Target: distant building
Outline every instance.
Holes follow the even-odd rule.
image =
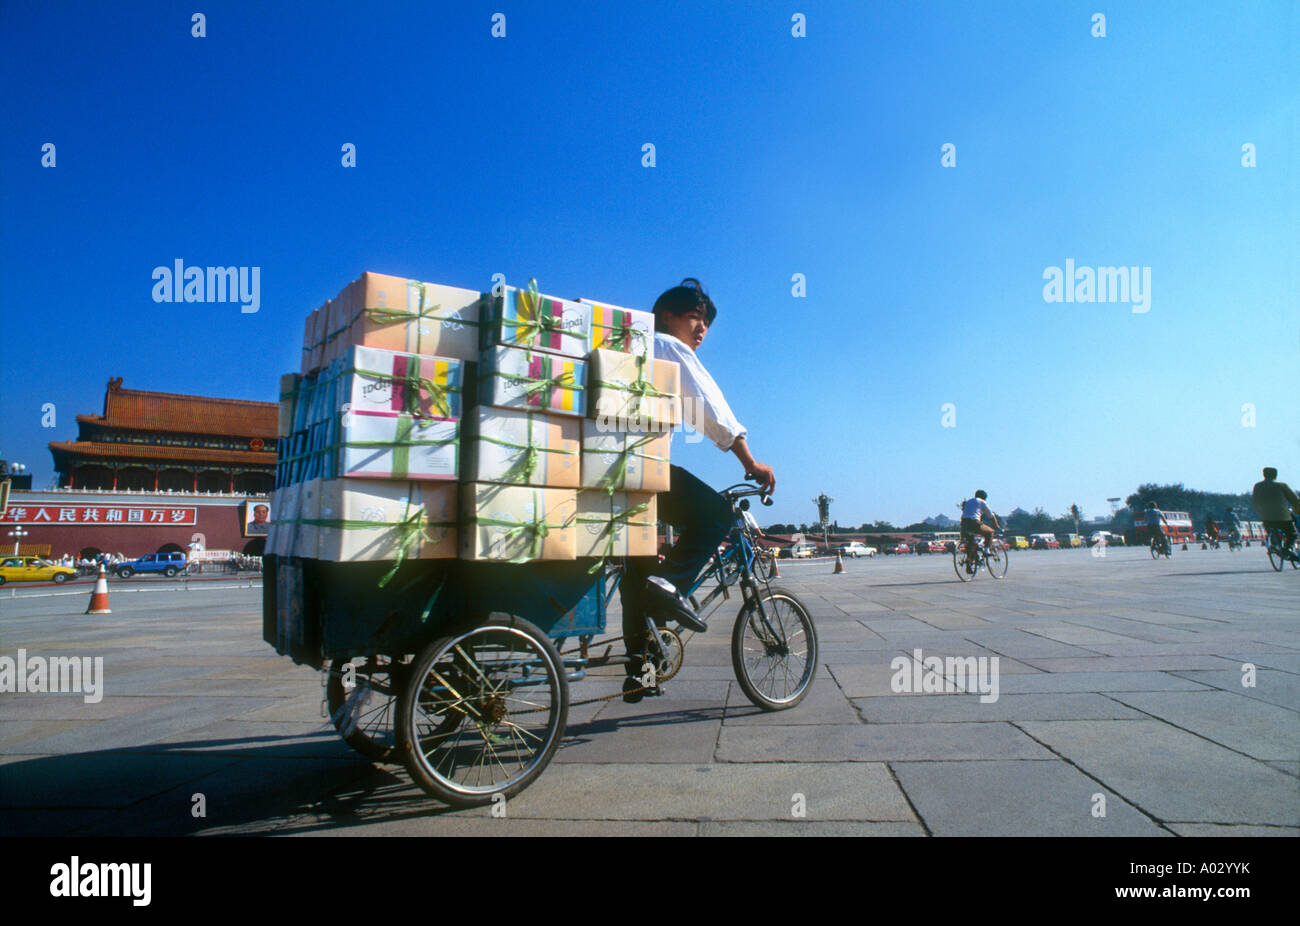
[[[273,487],[276,458],[278,404],[123,389],[121,377],[108,382],[103,415],[78,415],[79,435],[75,441],[49,443],[60,486],[75,489],[212,492],[268,495]]]
[[[1017,507],[1010,512],[1009,518],[1026,517],[1031,517],[1032,513],[1021,508]]]
[[[94,555],[99,552],[119,552],[129,555],[197,549],[261,554],[272,513],[269,502],[277,456],[278,404],[273,403],[122,389],[122,378],[109,380],[102,415],[77,415],[78,439],[49,444],[62,489],[12,491],[0,525],[22,526],[29,532],[22,549],[41,554]]]

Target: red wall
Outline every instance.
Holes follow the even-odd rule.
[[[21,526],[28,534],[20,539],[23,545],[49,544],[54,558],[68,553],[77,554],[88,547],[134,557],[158,551],[163,545],[172,544],[186,551],[195,534],[203,534],[206,549],[241,552],[255,538],[242,536],[244,498],[215,500],[207,497],[201,500],[177,494],[158,496],[139,495],[96,498],[70,492],[66,499],[69,503],[107,505],[116,504],[195,508],[196,524],[151,524],[81,523],[72,524],[44,523],[25,523]],[[20,493],[14,492],[8,508],[58,505],[62,499],[52,493]],[[14,539],[7,534],[15,527],[7,518],[0,529],[0,553],[12,552]]]

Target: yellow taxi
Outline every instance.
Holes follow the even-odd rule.
[[[1017,535],[1010,538],[1008,542],[1010,547],[1017,550],[1025,550],[1029,549],[1029,543],[1026,537],[1022,535]]]
[[[0,559],[0,585],[14,581],[52,581],[56,583],[62,583],[77,576],[76,568],[56,565],[39,557],[29,556],[7,556]]]

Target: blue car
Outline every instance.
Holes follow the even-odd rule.
[[[161,573],[170,579],[186,569],[187,561],[186,554],[179,552],[162,553],[150,554],[119,565],[117,569],[117,575],[121,578],[128,578],[137,573]]]

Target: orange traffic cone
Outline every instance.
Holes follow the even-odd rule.
[[[772,578],[779,578],[780,574],[778,564],[778,558],[774,553],[772,560],[770,576]]]
[[[833,574],[840,574],[844,572],[844,568],[841,555],[837,552],[835,562],[835,566]]]
[[[98,576],[86,614],[110,614],[106,575],[104,567],[101,562]]]

